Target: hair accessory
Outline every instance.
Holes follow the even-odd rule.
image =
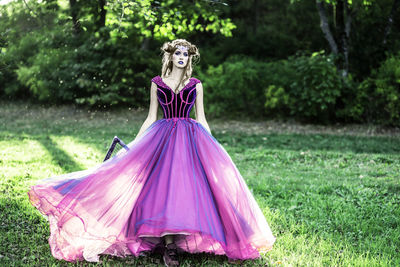
[[[188,51],[188,48],[186,46],[178,45],[177,44],[176,48],[181,50],[184,51]]]

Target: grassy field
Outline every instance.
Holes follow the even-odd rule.
[[[273,249],[257,261],[245,261],[241,266],[400,266],[400,130],[358,125],[337,125],[328,127],[275,122],[247,122],[208,120],[213,135],[226,149],[242,174],[263,211],[277,240]],[[147,114],[142,110],[123,110],[111,112],[94,112],[69,106],[43,107],[21,103],[1,102],[0,110],[0,266],[162,266],[161,255],[135,258],[131,257],[123,259],[107,256],[101,256],[102,263],[96,264],[84,262],[72,263],[57,260],[52,257],[47,241],[49,230],[47,222],[29,202],[26,192],[37,180],[60,174],[86,169],[102,161],[112,138],[116,135],[128,143],[134,138]],[[230,266],[225,257],[202,253],[180,255],[182,266]]]

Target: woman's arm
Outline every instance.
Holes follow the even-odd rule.
[[[196,92],[195,111],[195,116],[197,121],[202,124],[207,131],[212,135],[211,131],[205,117],[203,102],[203,87],[201,82],[196,84]]]
[[[150,96],[150,103],[148,115],[144,122],[143,123],[138,133],[135,138],[135,140],[152,124],[157,120],[158,103],[157,94],[157,85],[153,82],[151,83]]]

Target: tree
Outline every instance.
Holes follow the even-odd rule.
[[[320,26],[325,38],[329,43],[332,53],[337,56],[338,59],[337,64],[339,71],[344,78],[348,75],[349,67],[349,43],[352,19],[357,13],[358,9],[362,6],[367,6],[371,3],[367,0],[354,1],[348,0],[316,0],[316,5],[320,18]],[[329,20],[325,5],[329,5],[335,14],[333,19],[334,25],[334,31],[333,34],[329,25]]]
[[[320,19],[320,26],[325,38],[329,44],[332,53],[337,56],[337,61],[336,63],[339,71],[343,77],[347,77],[349,70],[349,47],[351,39],[350,34],[353,19],[356,17],[361,8],[366,10],[375,4],[374,0],[316,0],[316,6]],[[387,20],[387,23],[381,43],[386,46],[387,39],[390,33],[396,13],[400,5],[400,0],[394,0],[391,10]],[[333,32],[329,24],[330,19],[327,13],[328,7],[332,12]]]
[[[181,0],[157,1],[151,0],[129,1],[109,0],[106,6],[109,11],[109,15],[107,18],[106,24],[111,30],[112,37],[120,36],[126,38],[131,31],[138,33],[144,41],[147,38],[152,38],[160,40],[167,39],[171,40],[179,36],[191,34],[196,31],[210,31],[215,34],[219,33],[225,36],[232,36],[232,30],[236,28],[229,18],[221,18],[221,7],[227,4],[221,0],[201,1],[195,0],[189,1]]]
[[[391,10],[390,15],[388,16],[386,28],[385,29],[383,41],[382,40],[383,45],[386,45],[387,43],[387,39],[391,31],[393,24],[394,18],[395,20],[395,15],[398,14],[397,11],[399,9],[400,5],[400,0],[394,0]]]

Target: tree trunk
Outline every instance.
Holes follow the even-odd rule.
[[[327,18],[325,7],[323,2],[319,0],[316,0],[316,6],[319,14],[320,20],[320,26],[323,33],[330,46],[331,50],[334,55],[338,56],[338,61],[336,64],[340,73],[343,77],[347,77],[349,70],[349,42],[351,26],[352,17],[355,13],[351,12],[349,6],[348,8],[347,0],[337,0],[336,9],[334,17],[335,27],[335,34],[332,34],[329,26],[328,17]]]
[[[351,24],[352,20],[352,19],[355,13],[353,10],[354,9],[350,9],[348,4],[346,1],[346,15],[345,30],[347,38],[348,43],[350,39]]]
[[[318,0],[316,0],[316,6],[319,14],[320,20],[320,26],[323,33],[325,37],[328,42],[333,53],[336,55],[338,54],[338,48],[329,26],[328,20],[323,2],[321,2]]]
[[[391,30],[393,23],[394,18],[398,8],[400,7],[400,0],[394,0],[392,7],[391,12],[388,18],[387,24],[385,28],[383,41],[383,45],[386,45],[387,41],[387,39],[391,31]]]
[[[347,36],[345,26],[345,5],[344,0],[337,0],[336,13],[336,18],[335,16],[336,24],[336,32],[338,48],[339,61],[338,63],[340,71],[343,77],[346,77],[348,73],[348,47]]]

